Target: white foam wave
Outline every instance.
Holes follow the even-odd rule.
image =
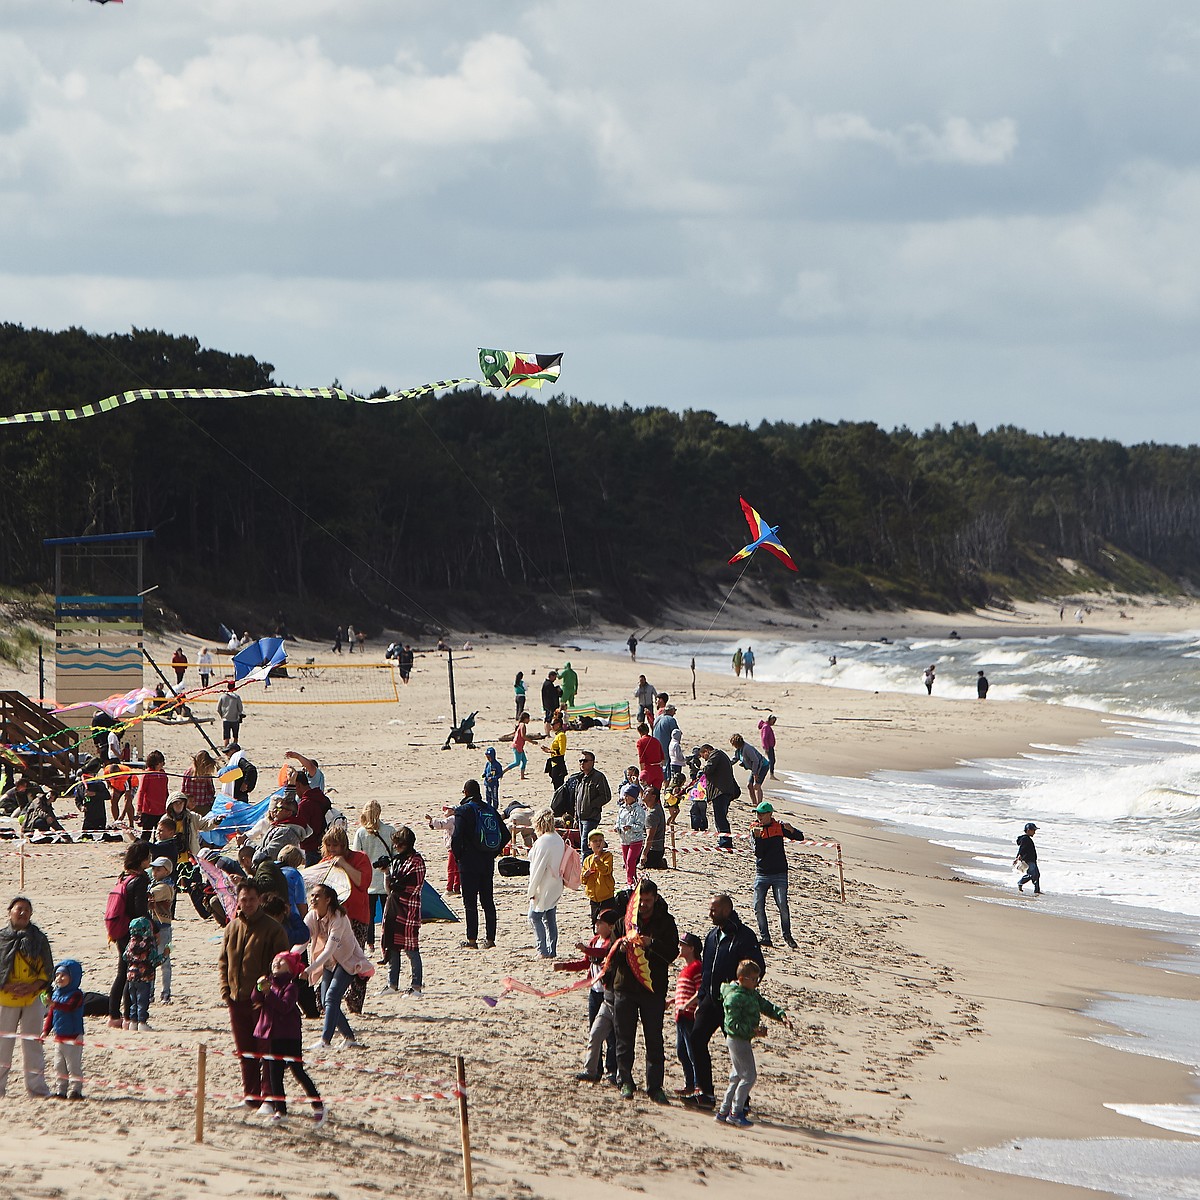
[[[1105,1107],[1120,1114],[1163,1129],[1200,1137],[1200,1106],[1192,1105],[1146,1105],[1107,1103]]]

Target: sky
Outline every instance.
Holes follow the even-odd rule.
[[[296,386],[343,385],[363,392],[476,373],[476,346],[563,353],[562,392],[601,404],[710,409],[728,421],[871,420],[887,428],[963,423],[1135,441],[1200,442],[1200,338],[1200,11],[1184,3],[840,0],[532,2],[485,0],[5,0],[0,33],[0,320],[51,329],[79,326],[102,333],[152,327],[274,364],[278,381]]]

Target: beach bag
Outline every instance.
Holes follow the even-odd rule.
[[[127,875],[118,880],[108,895],[104,920],[107,934],[111,941],[116,942],[128,936],[131,918],[127,898],[127,889],[137,876]]]
[[[476,804],[472,806],[475,813],[476,829],[480,847],[493,856],[498,856],[509,840],[509,833],[498,813],[489,807]]]
[[[499,858],[497,865],[498,874],[505,877],[530,876],[530,865],[528,859],[514,856],[505,856]]]
[[[579,851],[568,843],[565,847],[560,866],[560,874],[565,887],[571,890],[578,890],[581,885],[581,860]]]

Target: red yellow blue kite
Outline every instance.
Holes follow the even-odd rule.
[[[788,552],[777,537],[779,526],[769,526],[752,506],[744,498],[738,497],[751,532],[754,539],[740,550],[728,561],[732,564],[747,558],[760,548],[765,549],[794,571],[799,570]]]

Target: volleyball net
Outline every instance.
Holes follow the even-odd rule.
[[[254,706],[267,705],[382,704],[399,702],[399,672],[392,662],[360,663],[289,661],[272,671],[268,679],[254,685],[247,698]],[[186,697],[189,705],[215,704],[223,693],[215,691]]]

